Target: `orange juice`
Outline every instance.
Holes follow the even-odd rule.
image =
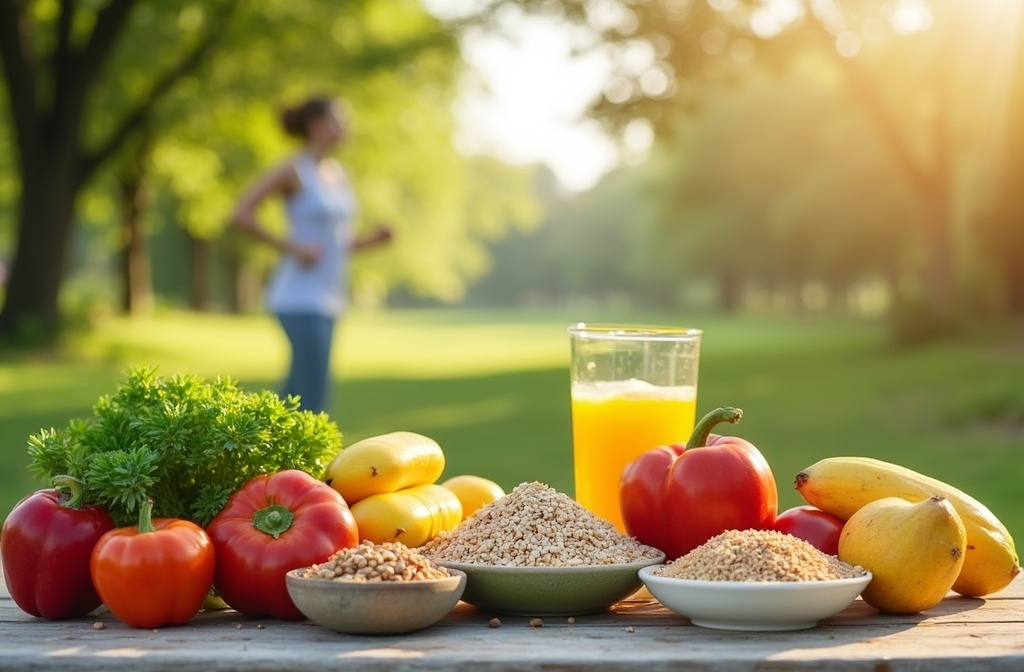
[[[616,382],[580,383],[573,384],[571,401],[576,501],[598,516],[615,523],[621,531],[625,531],[619,506],[618,487],[621,473],[629,463],[647,450],[662,445],[687,442],[694,427],[696,410],[696,390],[694,386],[657,387],[638,380]]]

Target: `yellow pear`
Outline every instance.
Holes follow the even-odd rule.
[[[873,579],[860,597],[880,611],[892,613],[916,613],[937,605],[951,588],[962,568],[966,546],[965,526],[949,501],[938,495],[914,503],[895,497],[883,498],[865,505],[856,511],[845,525],[839,543],[839,558],[848,563],[861,566],[873,573]]]

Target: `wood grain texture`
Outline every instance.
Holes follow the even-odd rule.
[[[257,672],[267,670],[481,670],[485,671],[546,670],[671,670],[729,672],[809,670],[895,672],[1024,671],[1024,578],[1018,578],[1009,588],[985,600],[950,597],[925,614],[909,616],[882,615],[860,601],[813,630],[784,633],[734,633],[698,628],[653,602],[623,602],[605,614],[577,617],[573,626],[563,618],[546,619],[543,628],[528,627],[529,618],[503,617],[499,629],[487,626],[491,616],[462,603],[436,626],[408,635],[376,637],[339,635],[309,623],[246,618],[232,611],[199,614],[189,625],[152,631],[128,628],[103,610],[85,618],[50,623],[23,613],[0,588],[0,670],[196,670]]]

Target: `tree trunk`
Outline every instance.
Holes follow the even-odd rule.
[[[227,295],[228,311],[233,314],[241,314],[245,312],[244,307],[244,292],[242,275],[243,271],[242,261],[239,254],[230,245],[226,257],[226,268],[228,276],[228,290]]]
[[[1009,131],[1009,136],[999,168],[1002,172],[999,189],[994,206],[981,223],[984,229],[985,251],[993,266],[995,276],[1000,284],[1007,313],[1013,316],[1024,317],[1024,129],[1014,128]],[[1024,95],[1021,95],[1021,106],[1015,109],[1024,110]],[[1017,85],[1023,89],[1024,85]]]
[[[892,152],[897,165],[922,201],[922,211],[924,216],[926,264],[924,287],[926,294],[923,305],[917,306],[921,340],[927,340],[947,329],[955,316],[955,273],[953,239],[952,152],[950,144],[949,109],[951,102],[949,73],[954,70],[950,66],[957,55],[957,27],[947,19],[934,29],[937,53],[929,76],[934,87],[936,115],[929,130],[931,139],[930,156],[924,159],[919,157],[908,140],[906,130],[900,123],[898,113],[884,97],[881,89],[858,59],[842,57],[835,49],[834,38],[819,20],[815,23],[827,49],[845,71],[850,84],[855,90],[869,117],[878,129],[882,140]]]
[[[210,241],[189,234],[189,305],[193,310],[202,312],[208,310],[210,295]]]
[[[988,222],[989,250],[999,272],[1006,303],[1006,308],[1010,315],[1024,317],[1024,127],[1018,122],[1024,114],[1024,40],[1018,40],[1014,66],[1007,82],[1012,88],[1009,98],[1009,111],[1006,117],[1006,135],[999,167],[1001,172],[996,204]]]
[[[953,248],[954,227],[953,216],[951,129],[949,123],[952,102],[950,76],[952,57],[955,53],[956,37],[951,27],[947,26],[942,31],[942,45],[949,48],[940,50],[932,75],[936,101],[935,115],[932,126],[932,162],[923,191],[926,234],[926,246],[928,270],[926,282],[929,313],[937,329],[944,330],[951,326],[955,316],[955,262]]]
[[[718,276],[718,299],[719,309],[726,313],[732,314],[739,311],[741,300],[741,293],[742,285],[740,274],[730,269],[724,269],[719,271]]]
[[[947,203],[948,197],[941,187],[937,185],[934,199],[925,204],[926,222],[926,275],[925,279],[927,316],[933,328],[943,331],[952,326],[955,315],[955,293],[954,266],[952,240],[952,221],[951,205]]]
[[[148,205],[148,199],[145,187],[145,151],[140,149],[137,159],[129,162],[119,178],[121,188],[122,212],[122,234],[121,265],[122,287],[122,308],[127,315],[145,314],[152,310],[153,302],[152,277],[147,239],[143,226],[143,215]]]
[[[259,275],[246,265],[242,256],[234,247],[229,245],[227,264],[229,294],[228,299],[230,312],[234,314],[243,314],[252,312],[257,308],[262,287]]]
[[[1008,312],[1013,316],[1024,317],[1024,256],[1018,249],[1016,262],[1007,266],[1004,278]],[[1018,221],[1016,225],[1024,228],[1024,222]]]
[[[106,138],[88,151],[82,144],[81,130],[90,120],[88,105],[91,96],[95,102],[95,87],[138,0],[108,0],[95,8],[90,23],[76,2],[57,2],[54,20],[36,21],[30,17],[34,3],[0,1],[0,66],[18,159],[21,189],[16,240],[3,309],[0,313],[0,334],[39,339],[56,335],[60,325],[59,292],[64,275],[77,195],[89,176],[106,163],[146,120],[176,82],[195,71],[209,55],[239,4],[236,0],[221,3],[203,36],[154,78],[153,84],[134,106],[128,108]],[[96,113],[109,116],[111,110],[99,109]]]
[[[50,151],[23,161],[21,198],[17,224],[16,245],[9,272],[5,301],[0,316],[0,333],[30,340],[50,338],[56,335],[60,325],[59,293],[66,268],[75,201],[80,185],[76,169],[77,157],[73,152],[47,147]]]

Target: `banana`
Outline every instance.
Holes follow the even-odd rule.
[[[959,514],[966,529],[967,544],[964,563],[952,590],[964,596],[978,597],[996,592],[1006,587],[1020,571],[1019,561],[1013,540],[1006,528],[991,511],[972,497],[950,485],[901,466],[868,457],[835,457],[824,459],[798,473],[795,479],[795,487],[808,503],[845,520],[866,504],[885,497],[899,497],[911,502],[918,502],[935,495],[945,497]]]

